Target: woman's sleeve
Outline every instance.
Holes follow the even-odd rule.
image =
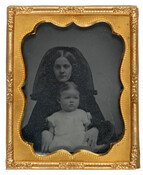
[[[81,109],[85,110],[86,112],[90,112],[90,113],[92,117],[91,121],[93,126],[96,126],[98,129],[98,126],[101,121],[105,121],[105,120],[101,111],[98,105],[95,100],[94,96],[89,94],[89,95],[84,96],[86,95],[81,96],[81,102],[80,100]]]
[[[60,106],[57,101],[54,100],[54,98],[51,98],[47,99],[45,95],[46,102],[45,100],[41,100],[37,101],[36,105],[35,105],[31,115],[28,123],[22,130],[22,135],[23,139],[29,142],[35,143],[34,144],[34,150],[42,149],[41,148],[41,135],[42,131],[47,130],[49,130],[48,123],[46,121],[47,116],[49,116],[55,112],[59,110]]]
[[[43,115],[43,109],[41,108],[41,104],[37,103],[34,108],[31,115],[28,123],[22,130],[22,136],[26,141],[34,143],[34,149],[37,150],[41,149],[41,132],[44,130],[48,130],[48,126],[45,120],[45,117]]]

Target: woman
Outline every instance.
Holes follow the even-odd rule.
[[[105,120],[96,102],[94,95],[98,94],[94,89],[92,76],[90,68],[86,60],[83,56],[78,49],[71,47],[56,47],[47,51],[42,60],[39,67],[34,83],[33,88],[33,92],[31,96],[32,100],[36,100],[37,102],[34,108],[29,121],[27,125],[22,129],[22,136],[26,141],[34,143],[34,151],[41,151],[46,152],[48,148],[47,147],[48,143],[51,139],[48,131],[47,123],[45,121],[45,117],[49,116],[55,112],[60,110],[60,105],[56,99],[57,95],[57,91],[59,87],[63,82],[70,81],[74,82],[79,88],[80,94],[80,104],[79,108],[91,113],[92,119],[91,123],[93,124],[89,126],[89,132],[87,132],[86,138],[90,146],[94,144],[94,126],[98,128],[99,132],[97,144],[105,144],[110,145],[114,138],[114,128],[110,122]]]

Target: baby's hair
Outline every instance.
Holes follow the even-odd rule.
[[[79,93],[79,89],[77,85],[73,82],[64,82],[66,83],[62,83],[59,89],[58,96],[58,98],[60,98],[61,92],[68,90],[72,88],[78,91]]]

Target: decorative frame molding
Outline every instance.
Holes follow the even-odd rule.
[[[6,163],[7,169],[83,169],[134,169],[139,168],[140,164],[138,120],[138,11],[137,7],[133,6],[78,6],[80,7],[72,6],[9,6],[7,12],[8,16],[7,23],[7,154]],[[81,15],[96,15],[96,18],[91,21],[86,20],[85,25],[89,26],[97,21],[101,21],[103,20],[110,23],[116,33],[120,33],[125,41],[125,45],[127,45],[120,71],[121,80],[125,88],[121,96],[120,103],[125,123],[125,133],[122,142],[126,147],[130,146],[129,161],[119,158],[119,161],[112,161],[115,149],[110,151],[110,155],[111,161],[108,161],[108,155],[102,156],[86,151],[82,151],[71,155],[65,150],[56,152],[46,157],[39,156],[34,153],[30,145],[24,142],[21,138],[19,133],[20,123],[22,119],[22,114],[25,103],[24,96],[21,90],[22,83],[24,82],[25,76],[24,64],[22,59],[18,59],[18,57],[22,58],[22,54],[19,50],[22,39],[19,40],[17,36],[21,38],[31,31],[40,21],[46,21],[54,23],[55,25],[66,26],[71,22],[75,22],[79,25],[83,24],[82,18],[75,16],[80,14]],[[130,41],[126,40],[129,36],[121,29],[117,29],[115,20],[113,19],[117,16],[123,17],[124,16],[128,17],[130,22],[129,26],[130,32]],[[37,19],[35,20],[34,25],[29,23],[26,31],[21,30],[20,34],[16,27],[16,23],[22,15],[26,20],[26,16],[37,16]],[[14,99],[19,97],[21,105],[22,106],[17,108],[20,120],[17,124],[13,119],[15,112],[15,106],[18,102]],[[124,107],[126,98],[130,98],[129,105],[129,109]],[[22,146],[25,155],[23,155],[17,150],[17,146]],[[16,76],[17,66],[18,64],[21,68],[20,76]],[[66,16],[60,21],[54,17],[55,13],[57,16],[64,15]],[[120,153],[125,153],[119,142],[117,145]],[[127,136],[131,142],[127,144]],[[127,112],[127,117],[130,119],[125,119],[126,110]],[[89,161],[83,162],[83,157]],[[127,77],[123,70],[126,69]],[[51,18],[47,18],[49,14]],[[14,35],[14,31],[18,32]],[[19,53],[16,56],[15,52]],[[126,97],[126,92],[129,95]],[[121,19],[120,24],[121,26],[122,21]],[[18,137],[17,141],[14,139]],[[47,17],[43,16],[47,14]],[[17,44],[15,44],[17,40]]]

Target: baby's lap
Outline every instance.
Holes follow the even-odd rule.
[[[54,136],[54,140],[57,142],[62,142],[63,144],[63,140],[65,142],[67,142],[71,141],[76,140],[77,142],[83,140],[85,135],[85,133],[76,133],[76,132],[73,134],[67,134]]]

